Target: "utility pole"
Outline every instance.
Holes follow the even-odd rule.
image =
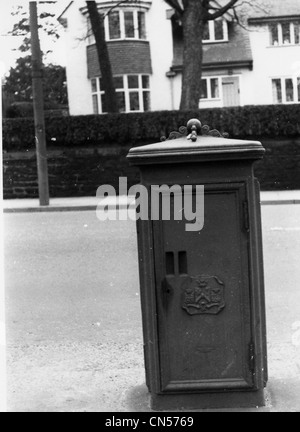
[[[46,142],[43,90],[43,71],[42,56],[38,32],[37,2],[31,1],[29,6],[30,8],[30,25],[31,39],[32,61],[32,73],[33,103],[34,111],[35,133],[37,160],[38,176],[39,194],[40,206],[49,206],[49,189],[48,170]]]

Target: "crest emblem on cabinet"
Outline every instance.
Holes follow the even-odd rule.
[[[182,308],[190,315],[209,314],[216,315],[222,311],[225,307],[225,287],[223,282],[218,277],[206,275],[200,275],[195,277],[191,276],[184,282],[183,287],[184,292]]]

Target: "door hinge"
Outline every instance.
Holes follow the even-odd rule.
[[[244,225],[246,231],[249,232],[250,230],[249,212],[249,210],[248,201],[244,201],[243,205],[243,209]]]
[[[249,368],[252,374],[256,373],[255,372],[256,355],[255,354],[255,346],[253,342],[252,341],[249,345]]]

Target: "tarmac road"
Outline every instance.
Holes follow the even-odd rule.
[[[5,214],[5,255],[7,346],[8,368],[8,410],[28,412],[111,411],[149,411],[149,401],[145,386],[135,224],[131,221],[112,221],[100,222],[93,211],[78,212]],[[258,411],[300,411],[300,205],[267,205],[262,207],[268,331],[269,378],[267,407]]]

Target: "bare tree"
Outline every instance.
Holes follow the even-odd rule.
[[[198,109],[201,91],[201,83],[203,56],[203,38],[205,26],[207,22],[221,17],[232,8],[233,10],[240,0],[229,0],[225,3],[217,2],[213,0],[163,0],[174,9],[177,19],[181,21],[183,30],[183,51],[184,49],[183,60],[182,91],[180,107],[181,110]]]

